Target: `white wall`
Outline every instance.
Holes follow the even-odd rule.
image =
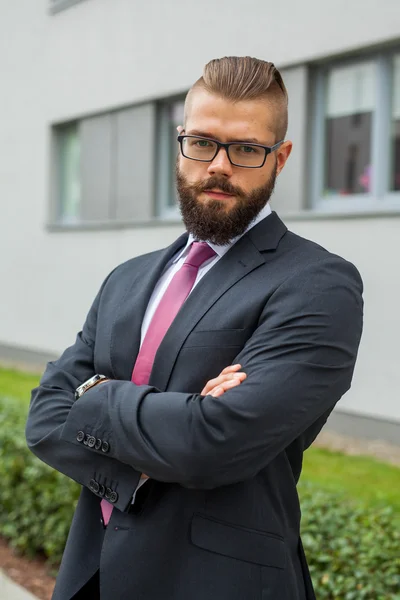
[[[48,0],[0,1],[0,204],[1,214],[0,237],[0,343],[58,352],[71,343],[103,278],[118,262],[169,243],[183,230],[178,224],[121,230],[51,233],[46,230],[49,198],[49,124],[145,99],[186,90],[201,73],[204,63],[215,56],[248,54],[274,61],[279,66],[299,65],[309,60],[400,37],[400,15],[398,0],[365,0],[359,3],[342,0],[288,0],[281,4],[267,0],[225,0],[134,2],[127,0],[88,0],[54,16],[47,14]],[[293,229],[356,262],[366,282],[366,325],[354,386],[344,402],[353,411],[400,420],[400,404],[396,400],[399,386],[397,345],[400,335],[398,304],[400,289],[395,253],[398,246],[400,218],[289,222]],[[303,68],[292,70],[292,84],[305,99],[305,72]],[[297,154],[287,172],[301,180],[302,159]],[[300,120],[296,120],[296,131],[304,130]],[[294,206],[288,199],[286,209]],[[296,103],[296,93],[290,102]]]

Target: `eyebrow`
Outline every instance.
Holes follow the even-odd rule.
[[[217,139],[214,135],[209,132],[206,132],[198,130],[192,130],[185,133],[188,135],[193,135],[212,139],[217,140]],[[243,142],[244,143],[252,143],[262,145],[266,145],[268,144],[264,144],[255,138],[248,138],[242,139],[244,138],[237,139],[231,138],[227,140],[227,143]]]

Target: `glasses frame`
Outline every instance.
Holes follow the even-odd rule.
[[[236,141],[237,142],[223,143],[214,139],[201,136],[193,135],[181,134],[176,138],[179,143],[182,156],[188,159],[208,163],[212,162],[218,154],[221,148],[225,149],[228,159],[233,166],[244,168],[262,168],[266,161],[267,156],[279,148],[284,143],[284,139],[270,147],[255,143],[244,142]],[[230,146],[240,144],[253,147],[254,146],[264,149],[265,155],[261,165],[257,166],[253,166],[241,165],[234,162],[231,159],[229,151]],[[198,159],[185,155],[183,148],[183,142],[185,138],[191,138],[200,139],[212,142],[217,145],[214,156],[210,160]]]

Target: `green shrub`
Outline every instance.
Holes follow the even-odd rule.
[[[318,600],[400,600],[400,534],[394,523],[396,515],[391,507],[383,509],[359,505],[345,496],[319,490],[318,485],[301,482],[299,486],[302,510],[302,538]],[[41,462],[27,450],[24,433],[27,409],[23,404],[0,398],[0,513],[0,535],[6,537],[15,548],[28,555],[43,553],[51,563],[58,564],[62,554],[79,491],[78,485]]]
[[[393,508],[371,508],[359,505],[344,496],[321,491],[314,484],[300,483],[299,488],[302,512],[302,539],[318,600],[400,600],[400,532],[395,524],[398,519]]]
[[[74,510],[80,489],[76,483],[44,464],[27,449],[25,438],[25,425],[28,407],[13,400],[0,400],[0,534],[11,541],[12,546],[29,556],[42,552],[52,564],[60,561]]]

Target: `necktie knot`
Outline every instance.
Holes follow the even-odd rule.
[[[194,267],[198,268],[206,261],[211,258],[216,254],[214,250],[205,242],[193,242],[187,257],[184,264],[188,264]]]

